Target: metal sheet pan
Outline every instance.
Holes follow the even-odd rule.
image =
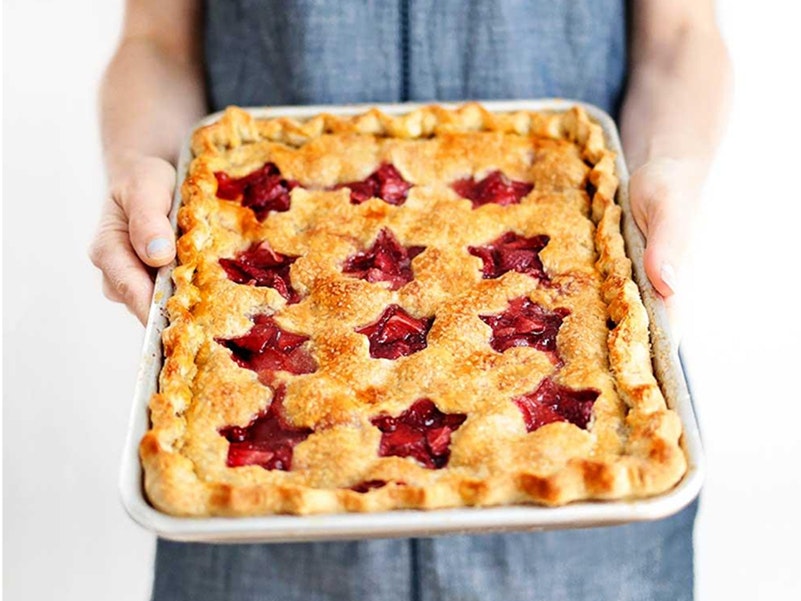
[[[162,362],[161,333],[166,326],[165,305],[173,290],[171,275],[174,264],[159,269],[147,326],[121,467],[120,490],[124,507],[132,518],[143,527],[167,539],[186,541],[226,542],[276,542],[422,536],[509,531],[532,531],[609,525],[662,518],[679,511],[697,496],[703,480],[702,446],[688,387],[676,347],[671,339],[664,305],[648,281],[643,266],[644,240],[632,217],[628,197],[628,173],[615,123],[607,114],[593,105],[562,99],[482,102],[487,109],[496,112],[523,110],[562,111],[579,104],[604,128],[607,145],[617,153],[617,170],[620,180],[618,200],[623,210],[623,232],[628,254],[634,264],[634,277],[640,288],[650,318],[655,371],[670,407],[678,412],[684,427],[682,443],[688,459],[688,472],[672,491],[645,500],[606,502],[578,502],[561,507],[515,506],[429,510],[401,510],[386,512],[296,516],[283,515],[237,518],[179,518],[162,513],[151,506],[144,495],[142,470],[138,455],[138,443],[149,427],[148,401],[156,390]],[[344,115],[357,114],[376,105],[277,107],[248,109],[257,118],[285,116],[303,119],[324,111]],[[170,218],[174,228],[180,201],[180,184],[184,179],[191,157],[188,140],[179,159],[176,189]],[[424,105],[406,103],[377,106],[387,114],[401,114]],[[201,120],[196,127],[216,121],[222,113],[215,113]],[[452,108],[456,103],[439,103]]]

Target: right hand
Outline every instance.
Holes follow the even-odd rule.
[[[110,170],[109,191],[101,211],[101,217],[89,253],[92,263],[103,272],[103,294],[112,301],[123,303],[142,323],[146,323],[154,287],[154,268],[169,264],[175,256],[175,236],[168,218],[175,183],[176,171],[170,163],[158,157],[137,155],[121,158]]]

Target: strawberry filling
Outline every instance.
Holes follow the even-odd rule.
[[[368,480],[360,482],[353,486],[349,487],[349,489],[355,492],[361,493],[365,493],[372,489],[381,488],[387,484],[387,482],[383,480],[375,479],[373,480]]]
[[[521,346],[530,346],[547,353],[554,364],[560,364],[561,362],[556,351],[556,338],[564,318],[571,312],[564,308],[557,308],[552,312],[524,297],[520,297],[510,301],[507,309],[503,313],[492,315],[479,315],[480,319],[492,328],[490,343],[493,349],[501,353],[510,348]]]
[[[266,163],[262,168],[243,177],[233,178],[223,172],[215,172],[215,177],[218,185],[217,196],[222,199],[229,200],[241,200],[242,206],[251,208],[259,221],[263,221],[268,215],[270,211],[283,212],[289,210],[290,204],[290,191],[300,185],[296,181],[285,179],[278,168],[274,163]]]
[[[364,180],[339,184],[334,189],[349,188],[351,193],[351,204],[360,204],[372,198],[380,198],[389,204],[398,206],[403,204],[407,197],[408,191],[413,185],[404,180],[399,171],[392,165],[388,163],[382,163],[379,168]]]
[[[250,465],[258,465],[267,470],[276,470],[289,471],[291,467],[293,448],[311,434],[313,430],[306,428],[297,428],[287,423],[283,415],[282,408],[284,393],[284,386],[279,386],[275,392],[272,402],[266,410],[260,413],[246,426],[225,426],[218,431],[230,442],[226,463],[229,468]]]
[[[464,198],[471,200],[474,209],[489,203],[493,203],[504,206],[518,203],[533,190],[534,186],[524,182],[511,180],[500,171],[496,170],[490,173],[480,181],[476,181],[473,177],[462,179],[453,183],[451,187],[458,194]]]
[[[353,486],[349,487],[350,490],[360,493],[366,493],[373,489],[381,488],[389,483],[386,480],[374,479],[360,482]],[[406,483],[398,480],[393,482],[396,484],[402,486],[407,484]]]
[[[472,255],[480,258],[483,262],[482,272],[484,279],[495,279],[510,271],[515,271],[529,275],[538,279],[548,281],[548,277],[539,256],[539,252],[545,248],[550,238],[546,235],[539,235],[528,238],[519,235],[513,232],[507,232],[486,246],[474,247],[468,247],[468,251]]]
[[[427,335],[433,322],[433,317],[418,319],[411,316],[399,306],[394,304],[387,307],[377,321],[373,323],[355,330],[357,333],[365,335],[369,340],[370,356],[374,358],[396,359],[402,356],[408,356],[427,347]]]
[[[379,233],[373,245],[365,251],[354,254],[346,259],[343,269],[343,273],[371,282],[389,282],[391,290],[396,290],[411,281],[414,277],[411,267],[411,260],[426,248],[422,246],[403,247],[388,228],[384,228]]]
[[[531,432],[549,423],[560,421],[567,421],[585,430],[591,418],[593,404],[601,393],[597,390],[591,389],[575,390],[555,383],[549,378],[545,378],[535,391],[514,399],[515,403],[522,412],[527,431]]]
[[[466,414],[447,414],[440,411],[431,400],[424,398],[418,400],[399,416],[379,415],[370,422],[381,430],[382,435],[379,447],[379,456],[412,457],[425,467],[432,469],[442,468],[447,464],[450,454],[451,433],[459,428],[466,419]]]
[[[299,294],[292,288],[289,272],[291,264],[299,257],[283,255],[272,250],[266,241],[259,244],[253,244],[248,250],[238,253],[234,259],[222,258],[218,261],[225,271],[229,279],[240,284],[269,287],[273,288],[291,304],[298,302],[300,298]]]
[[[243,336],[231,339],[216,339],[216,341],[232,351],[232,357],[237,364],[257,373],[261,382],[268,386],[273,380],[273,374],[278,371],[285,371],[295,375],[311,373],[317,369],[317,365],[311,354],[300,346],[310,338],[283,330],[276,324],[272,316],[257,314],[254,318],[254,325],[248,333]]]

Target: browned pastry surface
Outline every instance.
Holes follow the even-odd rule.
[[[374,110],[352,118],[323,114],[303,122],[285,118],[256,120],[240,109],[230,107],[219,121],[195,132],[192,143],[194,157],[183,185],[175,295],[167,303],[170,323],[163,336],[165,356],[159,391],[150,402],[152,427],[139,444],[148,498],[160,511],[186,516],[292,514],[530,503],[559,505],[578,500],[643,498],[674,487],[686,469],[679,418],[667,406],[652,371],[647,317],[621,239],[614,156],[605,146],[602,130],[579,107],[563,113],[491,113],[475,103],[451,111],[432,105],[395,118]],[[439,469],[424,466],[412,456],[379,456],[382,433],[372,420],[379,415],[399,415],[420,398],[430,399],[440,412],[466,414],[465,422],[451,432],[448,463]],[[283,413],[289,425],[313,432],[294,448],[290,471],[253,465],[228,467],[229,442],[220,431],[233,425],[245,427],[268,407],[279,386],[284,389]],[[278,371],[269,386],[256,373],[237,364],[223,341],[245,336],[261,314],[271,315],[282,329],[309,337],[302,347],[315,359],[316,371],[299,375]],[[491,328],[478,316],[502,313],[510,300],[524,296],[547,310],[567,309],[555,343],[560,362],[528,345],[497,352],[490,346]],[[243,176],[274,162],[284,178],[297,181],[288,212],[270,212],[263,221],[239,202],[217,198],[216,172]],[[514,399],[534,391],[545,378],[572,389],[598,392],[587,429],[563,420],[529,431]],[[434,318],[424,350],[393,360],[370,357],[367,338],[355,330],[375,321],[389,305],[398,305],[415,318]],[[347,258],[370,247],[384,227],[404,246],[426,247],[410,262],[415,279],[399,288],[342,274]],[[277,253],[298,257],[288,272],[301,301],[290,305],[275,288],[231,282],[219,262],[266,240]],[[549,282],[512,270],[495,279],[482,279],[482,260],[467,249],[488,244],[508,231],[526,237],[546,235],[550,240],[539,255]],[[451,188],[454,182],[471,176],[477,180],[498,169],[511,179],[532,184],[534,189],[517,204],[474,206]],[[365,179],[388,162],[412,185],[404,203],[396,207],[378,198],[352,205],[349,190],[336,185]],[[350,488],[373,480],[387,484],[359,492]]]

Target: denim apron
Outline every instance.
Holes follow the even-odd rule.
[[[561,97],[589,101],[617,116],[626,75],[626,9],[624,0],[542,0],[529,2],[509,0],[299,0],[207,0],[205,26],[206,83],[210,107],[339,103]],[[492,600],[601,601],[683,601],[693,599],[693,557],[692,536],[697,502],[665,520],[613,527],[565,531],[317,543],[220,545],[158,541],[153,601],[353,600],[398,601]]]

